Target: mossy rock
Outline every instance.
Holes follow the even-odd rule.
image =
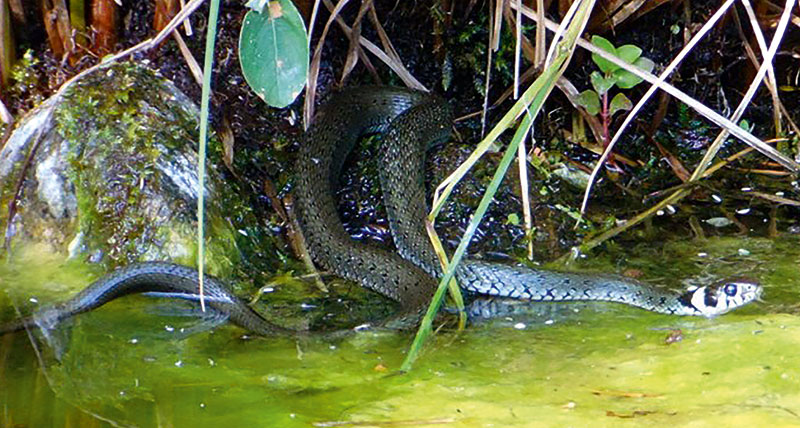
[[[80,258],[104,264],[109,268],[139,260],[169,260],[192,265],[196,259],[196,243],[198,183],[196,147],[199,109],[172,84],[149,69],[128,62],[100,69],[79,78],[23,118],[0,153],[0,234],[5,240],[5,252],[26,244],[42,244],[67,258]],[[250,197],[234,183],[224,181],[218,146],[212,141],[205,185],[206,262],[211,272],[226,277],[244,258],[240,248],[258,249],[259,271],[280,267],[281,245],[251,210]],[[265,259],[264,254],[275,254],[274,260]]]

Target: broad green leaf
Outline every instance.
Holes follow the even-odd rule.
[[[272,107],[283,108],[293,102],[304,88],[309,61],[307,33],[302,17],[290,0],[271,0],[261,13],[251,10],[246,14],[241,30],[239,42],[239,57],[242,71],[248,84],[254,92]]]
[[[634,45],[624,45],[618,48],[617,49],[617,54],[621,59],[630,64],[632,64],[641,56],[642,50],[638,47]]]
[[[643,80],[634,74],[622,69],[618,69],[613,73],[617,79],[615,84],[620,88],[625,89],[629,89],[639,84]],[[640,57],[632,64],[650,73],[654,67],[654,63],[646,57]]]
[[[576,103],[585,109],[591,115],[597,115],[600,111],[600,102],[598,94],[594,91],[590,90],[587,90],[580,93],[576,100]]]
[[[614,74],[617,79],[616,83],[619,88],[625,89],[629,89],[635,86],[643,80],[635,75],[623,69],[619,69],[614,72]]]
[[[612,117],[617,112],[621,110],[627,111],[633,108],[632,102],[623,94],[619,92],[612,100],[609,106],[609,116]]]
[[[593,87],[599,96],[601,96],[608,92],[614,85],[616,83],[616,79],[613,75],[606,77],[595,71],[590,76],[591,83]]]
[[[655,65],[653,61],[648,58],[644,57],[640,57],[632,64],[643,70],[647,72],[652,72],[652,69],[653,71]]]
[[[600,36],[592,36],[592,44],[601,49],[613,55],[617,56],[617,51],[611,42]],[[618,66],[602,58],[596,54],[592,54],[592,60],[596,63],[603,73],[608,74],[620,68]]]

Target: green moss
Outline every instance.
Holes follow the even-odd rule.
[[[64,96],[65,100],[55,112],[56,130],[68,143],[69,179],[74,183],[79,215],[77,227],[84,234],[86,247],[91,251],[103,251],[107,264],[114,266],[142,258],[163,259],[170,255],[177,261],[192,265],[196,255],[194,207],[196,200],[168,187],[174,185],[157,164],[166,160],[180,161],[185,146],[196,141],[196,112],[174,101],[175,95],[168,90],[166,81],[151,71],[129,63],[123,63],[86,77],[70,88]],[[205,190],[215,196],[207,207],[207,261],[211,272],[219,274],[230,273],[231,267],[239,261],[234,228],[222,214],[232,214],[243,221],[248,209],[246,199],[226,187],[212,165]],[[168,212],[153,212],[163,204],[168,205]]]
[[[468,70],[473,79],[473,86],[478,94],[482,96],[485,92],[485,86],[486,58],[489,23],[489,15],[481,14],[478,18],[462,28],[451,41],[452,45],[449,51],[457,53],[453,56],[453,64],[456,68]],[[514,81],[514,70],[516,38],[513,29],[509,29],[507,25],[503,25],[501,30],[499,47],[498,51],[492,53],[492,75],[493,85],[499,85],[505,87]],[[523,34],[533,34],[536,26],[528,25],[523,25]]]
[[[70,88],[65,95],[66,100],[55,112],[57,132],[69,142],[70,179],[74,182],[79,209],[79,227],[81,231],[91,231],[87,235],[89,248],[107,247],[110,259],[116,262],[136,256],[141,237],[155,234],[154,226],[146,218],[133,214],[148,195],[144,185],[155,186],[160,182],[155,164],[162,152],[159,145],[181,137],[191,138],[157,113],[168,106],[162,105],[147,109],[141,107],[160,99],[156,90],[160,86],[153,74],[142,69],[123,64],[86,78]],[[114,83],[109,85],[109,76]]]
[[[21,164],[17,164],[4,180],[0,180],[0,225],[3,229],[7,227],[9,203],[13,196],[17,183],[9,177],[18,177],[22,166]],[[3,230],[0,235],[5,235],[5,231]]]

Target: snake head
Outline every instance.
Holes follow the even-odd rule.
[[[693,307],[697,314],[706,317],[712,317],[720,315],[759,299],[763,289],[756,281],[748,279],[736,278],[738,279],[726,279],[709,286],[694,286],[689,288],[684,296],[684,301]]]

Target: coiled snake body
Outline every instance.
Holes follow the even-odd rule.
[[[406,89],[387,87],[365,87],[344,91],[336,95],[320,111],[299,153],[296,192],[299,218],[312,256],[321,265],[340,276],[350,279],[413,308],[426,303],[430,300],[441,272],[437,258],[425,233],[424,220],[426,213],[423,178],[425,151],[430,142],[448,137],[452,121],[450,108],[441,98]],[[594,300],[619,302],[657,312],[678,315],[715,316],[757,299],[762,288],[753,282],[730,280],[711,286],[692,288],[681,293],[663,290],[622,277],[554,272],[466,259],[456,270],[457,283],[467,291],[480,294],[540,301]],[[381,186],[391,229],[398,252],[394,253],[352,241],[346,232],[338,215],[333,195],[345,159],[361,136],[371,133],[384,134],[379,156]]]
[[[451,109],[442,99],[419,92],[389,87],[367,87],[342,91],[322,107],[300,150],[296,167],[297,181],[295,192],[299,218],[312,258],[325,268],[399,302],[408,309],[420,309],[430,301],[441,272],[437,259],[424,231],[425,197],[423,170],[425,151],[430,142],[447,138],[451,124]],[[466,259],[457,269],[456,278],[462,288],[472,293],[539,301],[562,301],[579,300],[619,302],[657,312],[678,315],[715,316],[757,300],[762,288],[753,282],[729,280],[711,286],[695,287],[680,293],[659,289],[623,277],[555,272]],[[370,133],[383,133],[380,180],[397,253],[353,241],[345,230],[337,213],[334,192],[344,161],[360,137]],[[146,293],[197,300],[197,272],[191,268],[164,262],[143,262],[121,268],[101,278],[67,301],[39,311],[36,315],[10,322],[0,327],[0,334],[32,327],[49,326],[65,318],[94,309],[118,297],[133,293]],[[227,316],[230,321],[258,335],[286,331],[266,320],[230,292],[222,282],[207,275],[205,291],[210,308]]]

